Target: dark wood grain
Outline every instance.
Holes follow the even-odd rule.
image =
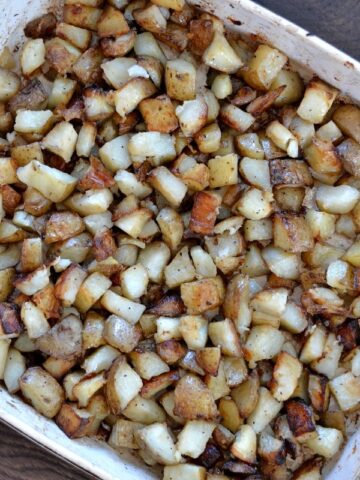
[[[360,30],[358,26],[360,15],[360,0],[257,0],[259,4],[271,9],[305,28],[312,33],[316,34],[356,58],[360,59]],[[24,438],[6,426],[0,423],[0,480],[87,480],[95,478],[85,474],[74,467],[67,464],[48,452]]]

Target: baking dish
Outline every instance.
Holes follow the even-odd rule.
[[[248,0],[196,0],[191,3],[222,18],[231,29],[248,34],[255,34],[263,41],[273,44],[289,56],[305,77],[309,77],[314,73],[341,90],[356,103],[360,103],[360,63],[284,19],[268,11]],[[102,443],[91,439],[70,440],[53,422],[41,416],[33,409],[16,397],[10,395],[0,386],[0,419],[59,456],[104,480],[157,479],[160,475],[158,471],[147,467],[131,453],[125,451],[118,453]],[[6,44],[16,52],[22,41],[21,31],[27,21],[49,10],[56,11],[60,3],[53,0],[15,0],[11,2],[0,1],[1,20],[0,31],[0,47]],[[329,463],[324,471],[326,480],[360,479],[360,458],[357,452],[357,445],[360,441],[360,431],[350,438],[340,457]]]

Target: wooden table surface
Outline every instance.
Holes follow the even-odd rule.
[[[321,37],[356,58],[360,60],[360,30],[358,24],[360,17],[360,0],[258,0],[258,3],[282,15]],[[95,478],[81,472],[74,467],[67,464],[24,438],[6,426],[0,423],[0,480],[87,480]]]

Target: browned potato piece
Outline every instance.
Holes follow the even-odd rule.
[[[83,28],[96,31],[98,28],[98,23],[102,14],[102,10],[91,6],[79,4],[69,5],[65,5],[63,13],[64,13],[64,22]]]
[[[20,318],[19,311],[16,304],[5,303],[0,303],[0,338],[10,338],[17,337],[22,331],[22,326],[20,322]]]
[[[215,277],[182,284],[180,287],[181,296],[189,314],[199,314],[215,308],[223,302],[224,296],[224,285],[222,279],[219,277]]]
[[[71,44],[57,37],[55,37],[46,42],[46,59],[53,68],[61,75],[65,75],[72,72],[72,68],[77,59],[80,57],[81,53],[78,49]]]
[[[87,84],[97,83],[101,79],[102,73],[100,67],[103,58],[101,50],[97,48],[90,48],[83,53],[77,60],[73,66],[73,70],[79,80],[86,85]]]
[[[97,23],[97,32],[99,37],[102,38],[103,37],[120,36],[128,33],[130,29],[128,25],[124,16],[121,11],[116,9],[111,6],[107,6],[103,11],[99,20]]]
[[[241,417],[246,418],[252,413],[255,408],[258,399],[260,383],[258,374],[256,370],[253,370],[247,379],[241,384],[233,389],[232,388],[231,395],[232,399],[235,401]]]
[[[307,438],[311,434],[316,431],[312,408],[307,405],[303,400],[297,400],[289,400],[286,404],[287,419],[289,424],[289,426],[295,437]]]
[[[347,139],[339,145],[336,150],[342,161],[344,166],[345,170],[356,177],[360,177],[360,146],[357,142],[352,139]]]
[[[46,104],[48,98],[48,94],[40,80],[38,78],[34,78],[29,80],[27,84],[13,97],[8,104],[9,109],[11,113],[15,114],[17,110],[22,109],[27,109],[36,110],[44,108]],[[32,160],[35,158],[33,156]]]
[[[43,313],[47,319],[52,318],[56,319],[60,317],[60,301],[56,298],[55,293],[54,284],[50,283],[45,287],[36,293],[32,298],[34,303]]]
[[[214,33],[214,29],[212,20],[206,19],[197,19],[190,22],[189,37],[189,47],[190,51],[196,55],[202,56],[205,51],[208,47],[212,41]]]
[[[341,105],[335,112],[333,116],[333,120],[344,134],[348,135],[354,140],[360,144],[360,109],[354,105]]]
[[[208,192],[199,192],[195,194],[195,198],[193,207],[191,211],[191,215],[189,227],[193,232],[203,235],[208,235],[213,233],[213,229],[215,224],[219,206],[220,206],[220,201],[219,197],[215,194]]]
[[[64,403],[61,408],[57,415],[55,420],[57,424],[64,432],[69,438],[80,438],[91,434],[92,430],[95,420],[95,416],[85,409],[81,409],[77,408],[75,404],[68,404]]]
[[[314,183],[310,172],[308,167],[305,162],[298,160],[289,160],[285,159],[283,160],[275,159],[269,162],[270,168],[270,174],[271,184],[274,186],[283,186],[287,185],[292,186],[310,186]]]
[[[49,418],[53,418],[59,411],[64,400],[64,393],[62,388],[59,384],[50,374],[40,367],[32,367],[25,371],[25,372],[20,379],[20,388],[23,395],[39,413]]]
[[[218,371],[220,363],[221,355],[221,351],[219,347],[206,347],[196,351],[196,360],[200,367],[207,373],[213,376],[217,376]]]
[[[274,214],[274,245],[287,251],[294,253],[298,253],[312,249],[314,243],[311,231],[308,224],[303,216],[297,215],[289,213]]]
[[[328,408],[330,396],[330,392],[327,378],[325,376],[319,375],[310,374],[309,376],[308,391],[311,403],[315,411],[322,413],[326,412]]]
[[[166,45],[175,50],[179,52],[183,52],[186,49],[188,41],[187,33],[187,29],[179,25],[172,23],[168,23],[166,28],[164,31],[154,32],[155,37]]]
[[[136,36],[136,34],[133,30],[123,35],[115,38],[108,37],[101,39],[100,44],[103,53],[105,57],[121,57],[126,55],[134,47]]]
[[[46,243],[52,243],[70,238],[84,231],[85,226],[81,218],[78,214],[67,212],[61,212],[52,214],[46,225],[46,229],[45,238]]]
[[[309,460],[304,463],[293,473],[292,480],[313,480],[311,479],[317,480],[321,478],[321,472],[323,464],[323,459],[320,457],[316,457]]]
[[[139,109],[145,121],[148,131],[157,131],[163,133],[170,133],[178,128],[178,120],[175,114],[175,108],[170,99],[167,95],[162,95],[155,98],[143,100],[139,105]]]
[[[44,335],[37,339],[37,348],[44,353],[60,359],[73,359],[81,356],[82,350],[82,324],[79,318],[74,315],[69,315],[54,326]]]
[[[171,365],[175,363],[185,356],[186,352],[185,347],[181,343],[174,339],[170,339],[160,343],[156,344],[156,350],[158,354],[167,364]]]
[[[50,36],[56,28],[56,23],[57,21],[55,15],[52,13],[48,13],[34,19],[27,23],[24,29],[24,32],[27,37],[34,38],[42,38]]]
[[[133,16],[136,22],[143,28],[148,31],[155,33],[159,33],[165,31],[167,23],[166,19],[162,14],[160,8],[153,4],[149,4],[151,5],[143,9],[137,9],[133,11]]]
[[[196,376],[187,374],[179,380],[175,388],[175,403],[174,412],[175,414],[190,420],[202,419],[207,420],[212,420],[218,418],[218,411],[212,393],[204,383]]]
[[[342,170],[342,165],[340,160],[334,147],[331,142],[322,140],[316,137],[314,137],[311,142],[304,150],[304,156],[307,161],[315,172],[322,174],[339,174]]]

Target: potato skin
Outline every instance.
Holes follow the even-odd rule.
[[[55,15],[52,13],[47,13],[27,23],[24,29],[24,32],[27,37],[34,38],[42,38],[50,36],[54,31],[56,27],[57,21]]]
[[[25,371],[25,372],[20,379],[20,388],[23,395],[39,413],[49,418],[53,418],[59,411],[64,400],[64,391],[60,385],[50,374],[40,367],[32,367]]]
[[[289,400],[286,404],[287,418],[291,431],[294,433],[295,437],[299,437],[307,433],[316,431],[315,424],[313,418],[313,414],[312,410],[304,401],[300,400]]]

